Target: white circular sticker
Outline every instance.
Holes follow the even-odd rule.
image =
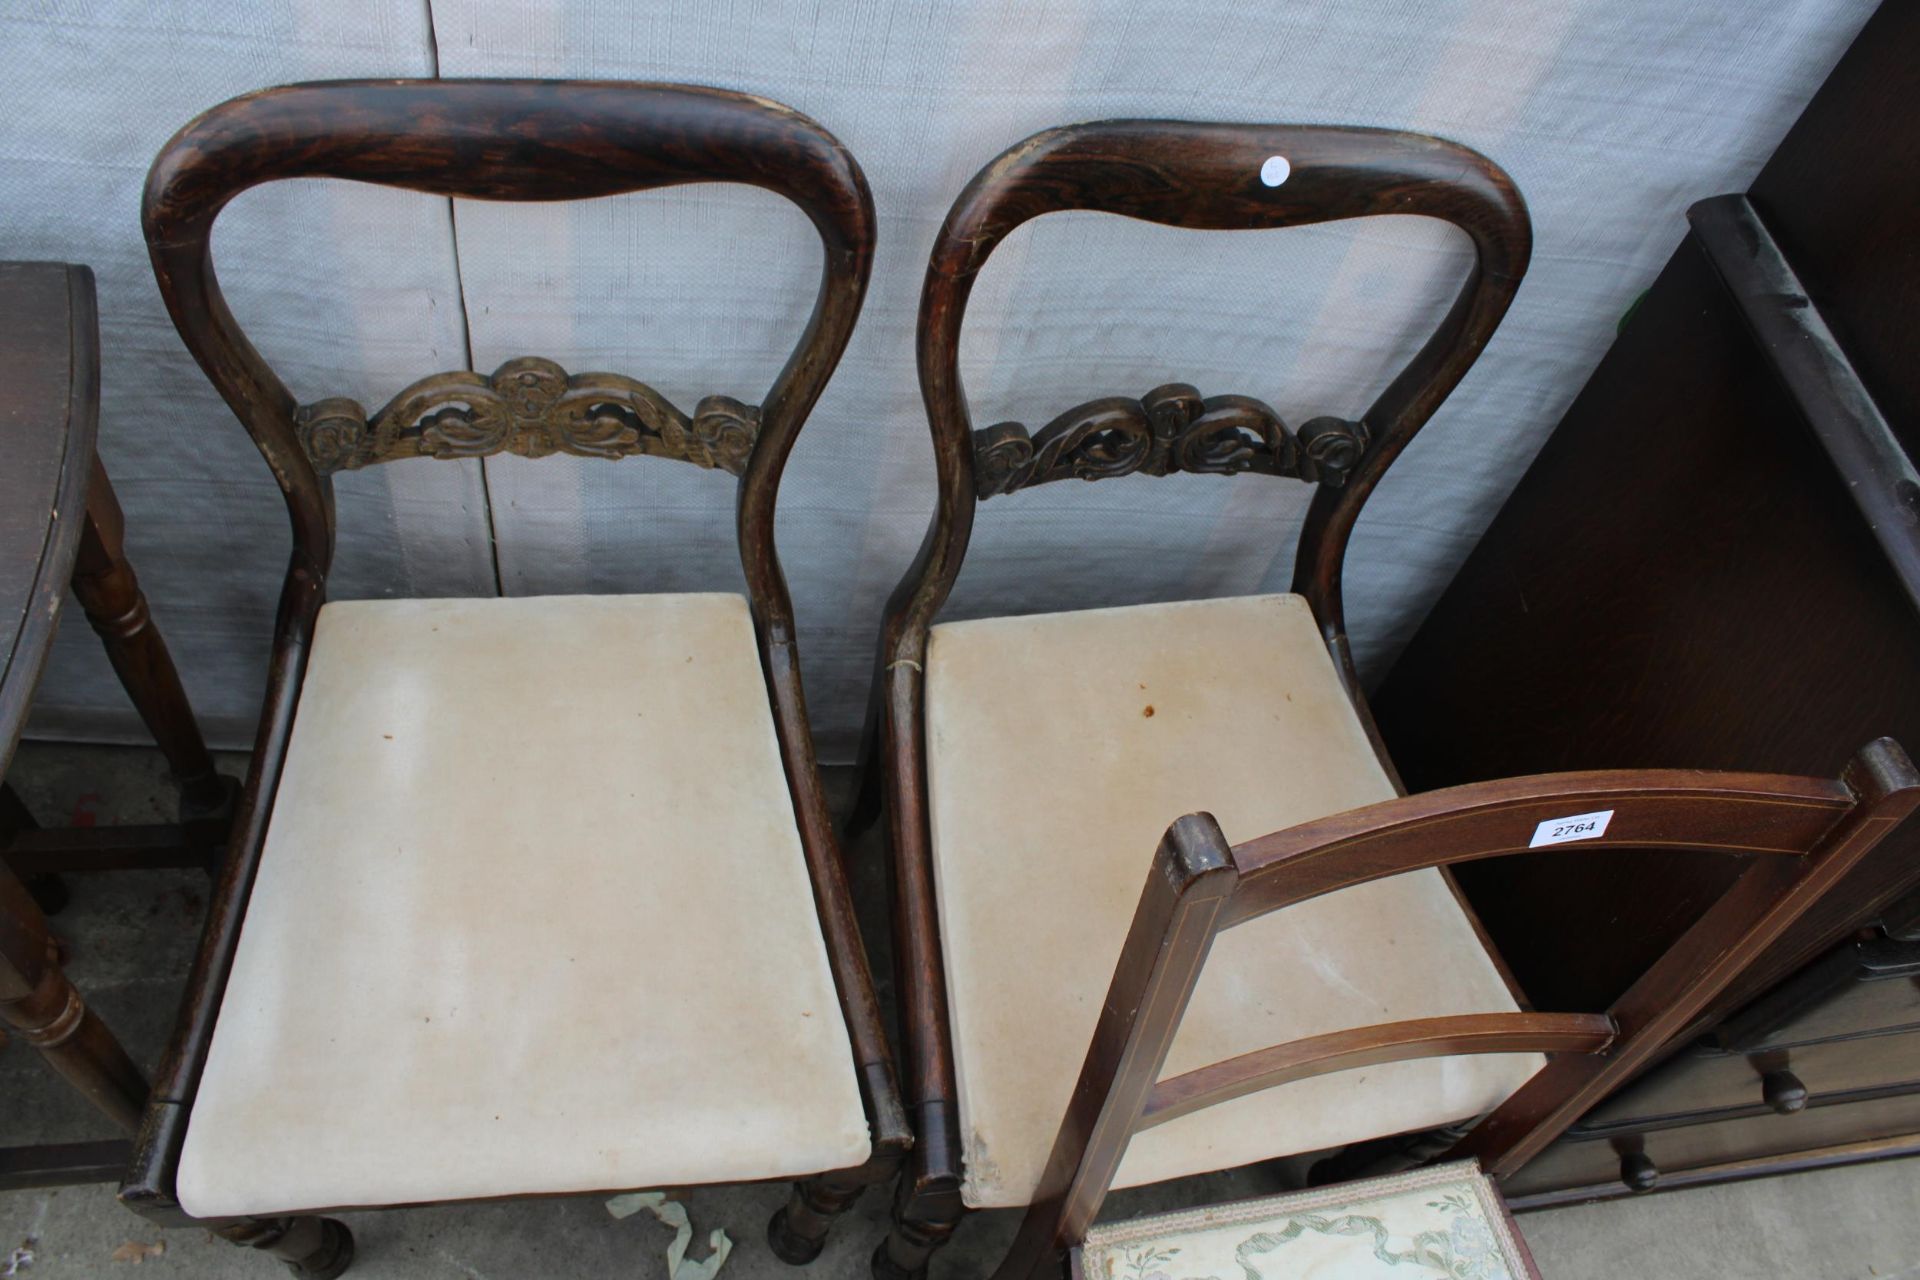
[[[1265,160],[1260,169],[1260,179],[1266,187],[1277,187],[1285,183],[1290,176],[1291,164],[1284,156],[1274,155]]]

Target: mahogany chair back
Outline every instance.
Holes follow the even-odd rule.
[[[1062,1253],[1084,1239],[1135,1132],[1255,1091],[1327,1073],[1416,1058],[1475,1053],[1543,1052],[1549,1060],[1521,1089],[1471,1128],[1447,1158],[1476,1157],[1496,1180],[1516,1171],[1589,1108],[1684,1035],[1713,999],[1920,804],[1920,775],[1897,743],[1881,738],[1859,751],[1838,780],[1681,770],[1572,773],[1499,780],[1410,796],[1352,810],[1230,847],[1210,814],[1189,815],[1172,824],[1160,845],[1039,1190],[996,1280],[1057,1275]],[[1324,894],[1406,872],[1513,854],[1568,857],[1626,847],[1737,857],[1747,865],[1725,893],[1604,1014],[1513,1012],[1417,1019],[1336,1032],[1265,1049],[1160,1080],[1161,1071],[1214,938],[1227,928]]]

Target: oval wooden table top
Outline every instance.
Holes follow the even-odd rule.
[[[94,452],[98,410],[99,354],[93,276],[86,267],[63,264],[0,262],[0,349],[9,373],[0,383],[0,772],[11,758],[48,653],[77,552]]]

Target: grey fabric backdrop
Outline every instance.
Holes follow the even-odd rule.
[[[8,0],[0,20],[0,257],[81,260],[98,272],[105,347],[102,449],[129,514],[131,550],[209,732],[228,744],[249,741],[288,532],[269,473],[174,337],[151,282],[136,217],[145,165],[178,124],[229,95],[278,82],[344,76],[563,76],[683,80],[752,90],[805,110],[839,135],[866,167],[881,218],[876,272],[859,330],[789,467],[779,529],[824,754],[844,760],[856,737],[881,602],[917,547],[931,503],[931,458],[913,377],[912,328],[925,253],[955,191],[1011,141],[1055,123],[1122,115],[1383,125],[1436,132],[1481,148],[1512,172],[1534,212],[1534,266],[1501,333],[1367,508],[1348,558],[1349,619],[1363,671],[1377,678],[1437,594],[1608,343],[1618,317],[1680,240],[1687,203],[1746,184],[1872,9],[1871,0],[1361,0],[1345,3],[1127,0],[890,4],[874,0],[432,0],[286,0],[249,6],[210,0]],[[757,190],[707,186],[565,206],[498,206],[331,183],[298,183],[243,196],[221,222],[215,249],[235,312],[303,400],[348,393],[373,406],[424,373],[532,354],[646,378],[684,407],[711,391],[758,401],[805,318],[819,253],[800,215]],[[1464,240],[1409,218],[1244,236],[1198,235],[1095,215],[1058,215],[1021,229],[991,262],[974,296],[962,355],[978,421],[1041,421],[1078,400],[1176,381],[1265,397],[1290,419],[1358,412],[1422,337],[1465,269]],[[738,585],[728,476],[655,461],[401,463],[341,478],[338,596],[647,591]],[[986,505],[950,617],[1284,589],[1307,490],[1291,482],[1185,476],[1048,487]],[[64,626],[31,730],[49,736],[121,738],[138,730],[78,615]],[[1604,515],[1606,493],[1569,494]]]

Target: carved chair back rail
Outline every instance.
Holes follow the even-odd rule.
[[[159,153],[148,179],[142,219],[161,293],[188,348],[264,454],[288,506],[294,541],[278,614],[268,691],[232,851],[156,1090],[127,1200],[162,1204],[207,1050],[267,827],[334,548],[333,472],[408,457],[464,458],[499,453],[674,457],[739,476],[737,523],[742,566],[780,753],[879,1158],[897,1158],[910,1142],[806,722],[791,604],[774,547],[774,508],[785,459],[844,349],[859,312],[871,269],[875,218],[868,186],[852,155],[816,122],[775,102],[725,90],[664,83],[482,81],[353,81],[295,85],[239,97],[194,119]],[[214,221],[236,195],[267,182],[312,177],[347,179],[445,196],[502,201],[578,200],[697,182],[748,183],[789,199],[810,218],[824,249],[819,291],[805,330],[759,406],[710,395],[689,415],[644,384],[614,373],[571,374],[545,358],[517,358],[487,376],[471,370],[436,374],[410,386],[370,416],[356,399],[333,397],[302,407],[241,331],[222,296],[210,253]]]
[[[889,1265],[908,1269],[952,1227],[960,1168],[957,1088],[933,882],[924,722],[928,633],[960,572],[978,501],[1053,480],[1190,471],[1288,476],[1317,485],[1296,551],[1293,589],[1306,599],[1365,730],[1379,749],[1348,652],[1341,595],[1341,569],[1350,530],[1382,474],[1465,374],[1503,317],[1528,266],[1532,232],[1524,204],[1507,174],[1478,152],[1434,137],[1377,129],[1120,120],[1055,128],[1018,143],[981,170],[956,199],[930,256],[918,323],[917,362],[938,471],[938,504],[920,552],[890,601],[883,623],[856,824],[886,809],[895,870],[895,958],[917,1144],[899,1230],[918,1239]],[[1170,383],[1135,398],[1105,397],[1064,411],[1036,433],[1015,422],[974,430],[959,367],[959,339],[972,284],[997,247],[1022,224],[1052,212],[1092,210],[1202,231],[1270,229],[1387,214],[1433,217],[1460,227],[1473,245],[1474,263],[1456,298],[1421,349],[1357,417],[1322,414],[1294,428],[1259,400]]]
[[[1276,1085],[1352,1068],[1438,1055],[1531,1051],[1548,1053],[1547,1065],[1467,1133],[1451,1154],[1477,1157],[1495,1178],[1511,1173],[1688,1027],[1753,957],[1783,933],[1920,804],[1920,776],[1899,746],[1884,738],[1861,749],[1839,780],[1683,771],[1610,771],[1509,779],[1421,794],[1331,816],[1231,847],[1209,814],[1182,817],[1165,834],[1124,944],[1091,1045],[1032,1206],[995,1280],[1027,1280],[1060,1274],[1061,1254],[1085,1238],[1134,1134],[1195,1110]],[[1162,1079],[1160,1073],[1215,936],[1235,925],[1317,896],[1414,870],[1513,854],[1572,858],[1625,847],[1739,856],[1747,865],[1737,880],[1604,1014],[1513,1012],[1416,1019],[1332,1033],[1248,1054]],[[1575,842],[1536,848],[1540,825],[1572,813],[1612,812],[1599,834]]]
[[[940,505],[921,556],[890,611],[890,660],[910,658],[959,574],[977,499],[1069,476],[1085,479],[1180,470],[1284,475],[1319,483],[1301,541],[1294,584],[1329,630],[1340,630],[1339,567],[1354,517],[1386,469],[1464,375],[1502,318],[1527,267],[1532,233],[1523,202],[1505,172],[1469,148],[1431,137],[1389,130],[1120,120],[1066,127],[1039,134],[1008,150],[978,174],[956,200],[932,252],[921,302],[916,358],[940,475]],[[1135,400],[1107,397],[1067,410],[1031,437],[1019,423],[1001,423],[974,433],[959,368],[959,337],[973,283],[997,247],[1014,229],[1044,214],[1075,210],[1106,212],[1177,227],[1207,230],[1273,229],[1386,214],[1434,217],[1458,226],[1473,242],[1475,266],[1430,339],[1356,421],[1320,415],[1293,432],[1268,405],[1246,396],[1203,397],[1187,383],[1166,384]],[[1284,182],[1268,187],[1274,156],[1288,162]]]

